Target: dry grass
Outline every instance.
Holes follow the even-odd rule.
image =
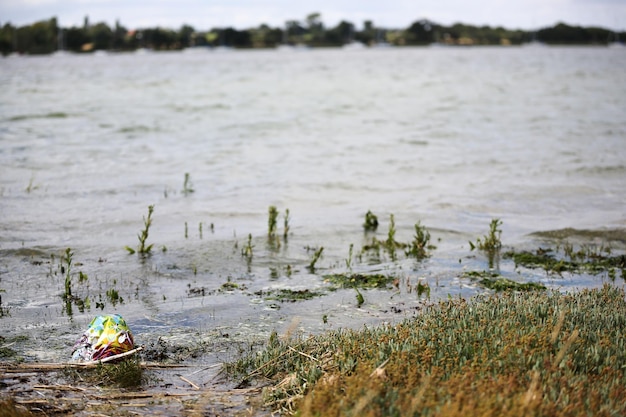
[[[517,416],[524,415],[577,416],[582,415],[605,416],[626,415],[626,304],[624,290],[609,285],[601,289],[563,295],[558,293],[509,293],[502,295],[444,302],[415,318],[398,325],[351,331],[339,331],[301,340],[273,338],[264,351],[226,366],[230,373],[244,375],[244,379],[267,378],[274,384],[265,391],[265,402],[278,410],[303,416],[404,416],[411,415],[430,416]]]

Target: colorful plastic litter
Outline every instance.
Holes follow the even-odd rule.
[[[96,316],[91,322],[88,328],[83,334],[73,347],[72,358],[73,361],[84,361],[88,362],[101,360],[105,358],[127,352],[134,349],[134,340],[130,329],[124,319],[117,314]]]

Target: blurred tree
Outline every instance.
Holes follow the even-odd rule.
[[[435,24],[426,19],[422,19],[413,23],[405,32],[405,39],[408,44],[429,44],[436,41],[434,34],[435,34],[435,30],[438,25]]]
[[[125,42],[126,37],[128,30],[120,24],[119,20],[116,20],[115,27],[113,31],[112,42],[112,48],[115,50],[122,50],[127,49]]]
[[[305,43],[311,46],[339,46],[356,39],[365,43],[384,40],[396,45],[423,45],[435,42],[470,45],[505,45],[526,43],[534,37],[541,41],[553,44],[605,44],[614,40],[626,38],[626,33],[615,33],[605,28],[572,26],[562,23],[533,32],[506,29],[501,27],[475,26],[458,23],[451,26],[444,26],[425,19],[417,21],[405,29],[390,29],[376,28],[371,20],[364,21],[363,30],[357,33],[353,24],[344,20],[331,29],[325,29],[319,13],[310,13],[303,24],[296,20],[287,21],[284,28],[272,28],[264,24],[254,29],[240,31],[232,28],[214,29],[205,33],[198,33],[192,26],[184,25],[177,31],[160,28],[148,28],[130,32],[117,21],[113,30],[104,23],[92,25],[86,15],[82,27],[59,28],[56,18],[36,22],[30,25],[15,27],[7,23],[0,30],[0,52],[5,55],[15,51],[20,53],[43,54],[54,52],[58,48],[61,30],[64,47],[72,51],[108,49],[121,50],[130,50],[142,47],[158,49],[178,49],[192,45],[232,46],[237,48],[260,47],[273,47],[281,43]]]
[[[177,40],[181,48],[197,46],[196,43],[195,29],[191,26],[187,25],[183,25],[178,33]]]
[[[251,37],[249,31],[239,31],[233,28],[226,28],[223,32],[224,39],[225,45],[237,48],[248,48],[252,46]]]
[[[299,21],[295,20],[290,20],[286,22],[285,29],[286,33],[283,41],[287,43],[303,43],[303,36],[306,32],[306,29],[301,25]]]
[[[82,46],[90,42],[90,38],[84,29],[76,27],[71,27],[65,31],[65,45],[68,50],[75,52],[81,51]]]
[[[14,44],[16,40],[16,34],[17,30],[13,25],[6,23],[0,30],[0,53],[3,55],[7,55],[14,52]]]
[[[112,48],[113,42],[113,33],[109,26],[105,23],[101,22],[88,28],[88,32],[90,37],[93,44],[93,50],[108,50]]]
[[[331,29],[326,32],[326,39],[329,44],[336,45],[342,45],[351,41],[354,40],[354,25],[350,22],[345,21],[341,21],[338,25]]]
[[[321,20],[321,14],[316,12],[309,14],[306,18],[307,29],[307,33],[303,36],[306,43],[313,46],[320,45],[324,43],[324,35],[325,29],[323,24]]]
[[[20,52],[32,54],[46,54],[54,52],[57,48],[58,43],[57,41],[58,29],[56,17],[48,20],[37,22],[29,26],[24,26],[17,29],[16,36],[16,49]]]
[[[275,47],[281,43],[282,39],[283,31],[277,28],[272,28],[266,24],[261,24],[258,28],[250,30],[251,41],[253,47],[264,48]]]

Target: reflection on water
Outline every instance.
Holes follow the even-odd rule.
[[[10,316],[0,319],[2,332],[70,326],[82,329],[100,310],[119,312],[138,327],[138,334],[165,333],[190,328],[208,331],[226,327],[231,335],[265,334],[288,325],[296,315],[306,331],[394,320],[414,314],[428,301],[408,289],[427,281],[432,299],[470,295],[481,289],[459,275],[466,269],[485,269],[485,259],[469,250],[468,242],[485,233],[492,218],[503,219],[503,244],[533,247],[541,237],[528,237],[529,232],[566,229],[624,230],[626,138],[626,55],[606,48],[402,48],[355,51],[317,50],[285,55],[274,51],[243,51],[230,54],[192,54],[170,53],[138,55],[27,57],[2,61],[0,131],[0,232],[2,306],[10,308]],[[378,239],[385,239],[391,213],[395,216],[398,241],[410,242],[416,221],[429,228],[436,248],[425,261],[357,258],[360,248],[372,239],[361,228],[368,209],[379,215]],[[368,290],[359,309],[354,290],[328,291],[323,275],[347,269],[350,244],[356,249],[351,267],[358,272],[396,275],[399,284],[387,290]],[[63,302],[65,280],[59,266],[60,258],[68,246],[74,251],[75,269],[89,276],[85,282],[74,279],[74,294],[91,304],[82,312],[73,308],[71,321]],[[267,242],[267,208],[272,205],[290,212],[290,235],[277,246]],[[604,278],[581,276],[563,278],[527,271],[520,277],[558,287],[599,286]],[[149,204],[156,207],[148,241],[155,246],[147,259],[126,253],[123,246],[135,246]],[[267,300],[257,293],[280,288],[325,291],[321,297],[295,302]],[[314,273],[307,269],[314,249],[325,247]],[[249,234],[253,236],[251,257],[241,256]],[[513,264],[504,263],[501,272],[520,278]],[[193,182],[194,193],[183,192],[186,173]],[[124,300],[113,304],[112,289]]]

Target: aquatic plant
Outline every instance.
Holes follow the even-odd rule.
[[[131,254],[137,253],[141,255],[149,255],[154,244],[146,245],[146,243],[149,233],[149,229],[152,224],[152,216],[154,209],[154,205],[148,205],[148,213],[147,217],[143,216],[144,225],[144,229],[138,234],[139,244],[137,251],[130,247],[125,245],[125,249]]]
[[[570,294],[530,292],[482,296],[472,300],[454,299],[431,306],[415,317],[399,324],[352,330],[339,330],[301,339],[271,338],[265,349],[225,365],[224,369],[233,377],[245,381],[259,378],[274,384],[264,390],[265,405],[283,413],[302,416],[379,415],[498,415],[509,417],[524,415],[595,415],[606,416],[626,414],[626,301],[625,290],[606,285],[601,289],[586,290]]]
[[[82,299],[72,294],[72,276],[73,256],[74,254],[71,250],[71,248],[67,248],[64,254],[60,258],[60,269],[62,274],[64,274],[64,292],[61,297],[62,297],[65,303],[64,310],[68,316],[72,316],[73,313],[72,304],[75,304],[78,308],[80,312],[84,312],[85,308],[90,308],[90,302],[88,296]],[[88,280],[88,275],[79,270],[78,275],[78,282],[82,284]]]
[[[228,277],[227,280],[227,282],[223,283],[220,288],[220,291],[232,291],[239,288],[241,287],[237,284],[238,283],[232,282],[230,277]]]
[[[25,191],[30,194],[33,191],[39,188],[39,186],[38,185],[34,185],[34,181],[35,179],[34,175],[32,175],[26,188]]]
[[[8,316],[9,315],[9,311],[8,307],[4,307],[2,304],[2,296],[0,295],[0,317]],[[5,293],[7,291],[3,289],[0,289],[0,294],[3,293]]]
[[[359,290],[358,287],[354,287],[354,288],[356,292],[357,307],[359,308],[364,304],[365,300],[363,296]]]
[[[277,228],[278,211],[275,206],[271,205],[273,206],[269,206],[268,213],[268,236],[269,238],[273,238],[275,236]]]
[[[388,250],[390,252],[391,258],[394,262],[396,259],[395,251],[396,247],[395,234],[396,232],[394,215],[390,213],[390,226],[389,226],[387,239],[385,243],[385,246]]]
[[[290,229],[289,220],[290,222],[290,213],[289,209],[286,209],[285,212],[283,226],[284,224],[283,234],[283,238],[285,242],[287,240]]]
[[[373,252],[379,257],[381,248],[387,251],[390,256],[392,261],[397,261],[396,250],[399,249],[407,248],[407,244],[400,242],[396,241],[395,238],[396,231],[395,224],[395,218],[393,214],[390,214],[390,223],[388,231],[386,240],[380,240],[375,238],[377,237],[372,237],[371,243],[363,246],[362,253]]]
[[[353,248],[355,246],[351,243],[349,247],[349,252],[348,257],[345,261],[346,266],[350,271],[352,268]]]
[[[250,233],[248,236],[248,240],[246,245],[241,251],[241,255],[249,260],[251,260],[253,256],[253,250],[254,246],[252,244],[252,236]]]
[[[118,291],[114,288],[111,288],[106,291],[106,295],[109,300],[114,307],[118,302],[123,304],[124,300],[121,296],[120,296]]]
[[[531,269],[542,268],[548,273],[555,273],[560,275],[564,272],[575,273],[588,273],[596,275],[606,272],[608,277],[614,280],[616,276],[616,271],[621,270],[622,277],[626,277],[625,271],[626,267],[626,255],[622,254],[613,256],[609,255],[611,252],[605,248],[597,249],[590,247],[582,247],[579,251],[574,251],[573,246],[567,244],[562,247],[563,255],[560,254],[561,249],[558,245],[556,248],[539,248],[533,252],[529,251],[516,252],[515,250],[510,250],[504,253],[504,258],[513,260],[516,267],[520,266]]]
[[[67,300],[72,298],[71,277],[71,268],[72,262],[73,252],[71,252],[71,248],[67,248],[65,252],[65,256],[61,258],[64,263],[62,267],[62,271],[65,271],[65,291],[64,298]]]
[[[482,287],[493,290],[497,292],[504,291],[542,291],[547,289],[543,284],[535,282],[526,282],[524,283],[515,281],[504,277],[497,273],[484,271],[481,272],[475,271],[464,272],[463,277],[468,277],[473,281],[477,281]]]
[[[498,228],[502,225],[502,221],[496,218],[491,220],[489,233],[482,238],[478,238],[475,245],[470,241],[470,249],[473,250],[477,247],[480,250],[488,252],[489,251],[495,251],[500,249],[502,245],[501,242],[501,235],[502,231]]]
[[[373,214],[369,209],[365,216],[365,221],[363,225],[364,230],[367,231],[376,231],[378,227],[378,221],[377,216]]]
[[[430,240],[431,236],[429,231],[421,225],[420,220],[414,225],[415,231],[415,235],[412,242],[409,245],[405,253],[407,257],[412,256],[419,260],[425,258],[429,256],[427,250],[435,249],[436,247],[430,244]]]
[[[421,280],[419,280],[416,287],[417,291],[418,298],[421,298],[422,295],[425,294],[427,299],[430,299],[430,295],[431,291],[430,287],[428,283],[424,283],[423,284]]]
[[[259,296],[263,296],[265,300],[270,301],[289,302],[293,302],[312,299],[321,296],[325,294],[323,292],[308,290],[310,289],[299,290],[295,290],[283,288],[283,289],[260,291],[254,293]]]
[[[323,245],[316,250],[315,251],[308,267],[313,274],[315,270],[315,266],[317,262],[320,258],[324,249]]]
[[[482,251],[487,255],[490,269],[493,268],[499,256],[499,252],[502,246],[501,239],[502,230],[498,228],[502,225],[502,221],[496,218],[491,220],[489,233],[481,238],[477,238],[476,243],[469,242],[471,252],[477,248]]]
[[[196,190],[194,190],[191,182],[191,178],[189,173],[185,173],[184,176],[183,190],[182,191],[184,195],[187,195],[194,192]]]
[[[388,288],[393,281],[397,279],[396,277],[383,274],[369,274],[351,273],[345,274],[338,273],[334,274],[329,274],[324,276],[325,282],[339,286],[339,288]]]

